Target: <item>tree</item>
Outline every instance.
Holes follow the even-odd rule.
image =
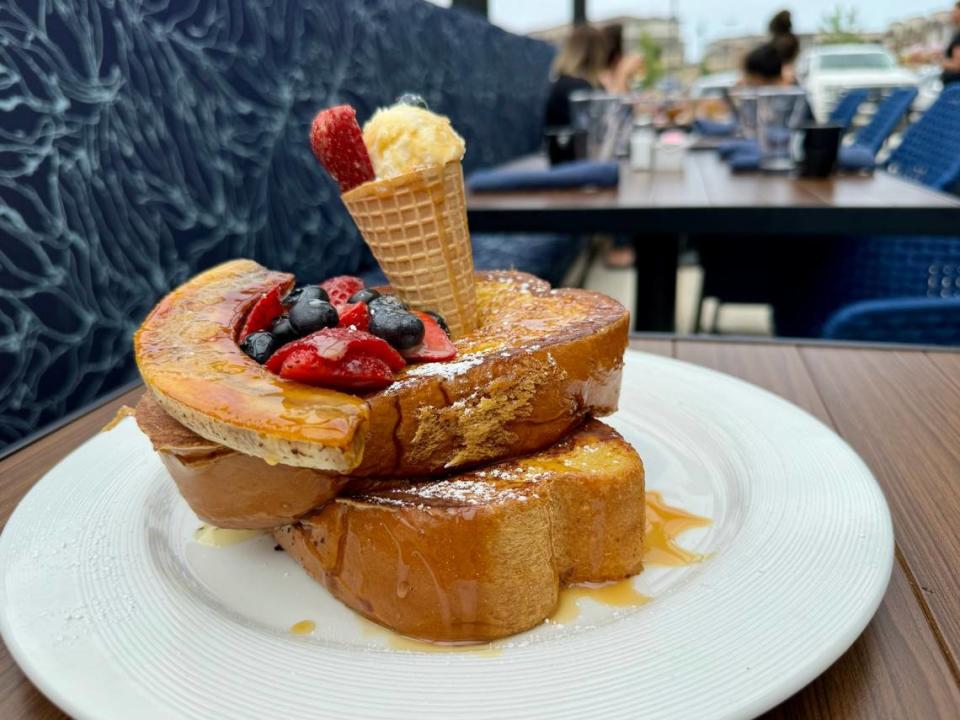
[[[643,32],[640,36],[637,49],[644,59],[644,73],[643,86],[646,88],[653,88],[662,77],[664,73],[664,68],[662,60],[662,48],[647,32]]]
[[[848,8],[838,4],[831,12],[823,16],[819,30],[820,40],[822,44],[841,44],[862,42],[861,34],[863,31],[859,23],[857,8],[852,6]]]

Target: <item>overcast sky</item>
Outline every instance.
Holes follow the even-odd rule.
[[[700,40],[707,41],[718,37],[763,32],[770,17],[783,8],[792,10],[796,32],[816,31],[823,15],[838,5],[836,0],[796,0],[792,3],[773,0],[672,0],[636,0],[632,2],[621,0],[587,0],[588,17],[592,20],[601,20],[618,15],[669,15],[674,3],[681,19],[689,59],[698,59],[700,54]],[[488,0],[491,21],[507,30],[522,33],[568,22],[572,16],[572,0]],[[922,15],[950,8],[955,0],[846,0],[843,5],[857,7],[862,26],[868,30],[882,30],[891,20]],[[449,0],[437,0],[439,4],[450,5]]]

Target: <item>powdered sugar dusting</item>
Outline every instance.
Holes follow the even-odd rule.
[[[477,353],[464,356],[458,360],[447,362],[434,362],[415,365],[406,370],[404,377],[438,377],[449,380],[482,363],[485,358],[482,354]]]

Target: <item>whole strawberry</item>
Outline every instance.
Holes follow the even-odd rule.
[[[370,158],[357,122],[355,109],[348,105],[340,105],[320,111],[313,120],[310,137],[312,150],[317,158],[339,185],[342,194],[368,181],[373,180],[375,176]]]

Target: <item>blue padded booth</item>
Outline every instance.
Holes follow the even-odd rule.
[[[159,296],[198,271],[231,257],[246,256],[309,280],[370,269],[372,262],[329,177],[319,169],[306,141],[310,122],[318,108],[339,103],[355,104],[361,121],[406,90],[421,93],[433,108],[448,115],[467,141],[466,170],[493,165],[538,149],[552,47],[507,33],[464,11],[442,9],[420,0],[369,0],[358,4],[334,0],[105,2],[10,0],[0,5],[0,367],[0,449],[136,377],[130,346],[132,332]],[[521,266],[506,253],[500,264]]]

